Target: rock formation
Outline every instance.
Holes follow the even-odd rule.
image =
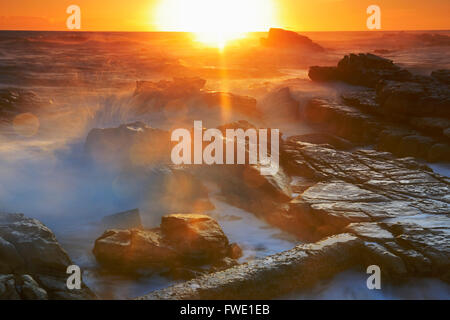
[[[314,145],[291,138],[283,147],[283,164],[290,175],[303,177],[309,180],[310,186],[299,196],[287,203],[279,203],[279,209],[264,217],[269,221],[311,243],[299,245],[293,249],[262,259],[250,261],[223,271],[207,275],[148,294],[139,299],[259,299],[276,298],[293,291],[313,285],[317,281],[352,267],[379,265],[386,279],[399,282],[412,276],[438,277],[446,282],[450,282],[450,254],[448,221],[450,210],[449,190],[450,181],[410,158],[395,159],[391,154],[369,150],[350,152],[336,150],[329,145]]]
[[[93,252],[99,262],[108,269],[119,272],[132,272],[141,269],[150,269],[160,271],[166,268],[170,268],[169,275],[174,276],[180,276],[180,271],[184,271],[184,277],[189,277],[196,272],[201,275],[202,271],[198,267],[207,264],[217,265],[222,264],[224,259],[229,258],[233,260],[239,258],[239,250],[236,244],[230,244],[226,236],[216,221],[207,215],[197,214],[172,214],[163,216],[160,228],[154,229],[113,229],[105,231],[103,235],[96,240]]]
[[[139,114],[143,114],[153,112],[163,112],[163,114],[171,117],[186,116],[189,110],[195,112],[200,110],[207,111],[215,110],[220,113],[221,108],[227,108],[228,113],[257,118],[261,116],[256,106],[256,100],[250,97],[241,96],[226,92],[219,92],[208,90],[204,87],[207,81],[200,78],[175,78],[171,81],[163,80],[157,82],[147,81],[137,81],[136,88],[131,104],[131,110],[135,110]]]
[[[448,137],[450,122],[450,90],[448,82],[448,70],[439,70],[432,72],[431,76],[422,76],[414,75],[396,65],[390,60],[370,54],[351,54],[340,61],[337,67],[310,67],[310,78],[315,81],[344,81],[351,84],[370,87],[364,90],[358,89],[341,94],[343,103],[336,101],[313,100],[305,108],[305,120],[318,124],[322,123],[333,133],[356,142],[375,143],[379,150],[388,151],[400,156],[412,156],[433,162],[442,161],[450,161],[450,141]]]
[[[66,252],[59,244],[51,230],[35,219],[28,218],[21,214],[12,214],[0,213],[0,299],[55,299],[59,300],[86,299],[94,299],[95,295],[83,284],[81,290],[68,290],[66,283],[68,276],[67,267],[73,264]]]
[[[326,50],[319,45],[315,43],[309,38],[292,31],[289,31],[277,28],[271,28],[268,34],[268,38],[261,38],[261,45],[267,47],[280,49],[281,48],[288,48],[301,50],[306,51],[322,52]]]

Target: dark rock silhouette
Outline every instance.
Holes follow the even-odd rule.
[[[408,71],[401,68],[394,64],[391,60],[368,53],[366,54],[353,54],[347,55],[341,60],[339,62],[337,67],[322,67],[314,66],[309,69],[309,77],[314,81],[344,81],[356,85],[360,85],[375,88],[380,80],[392,80],[405,81],[411,79],[412,75]]]
[[[326,50],[319,45],[315,43],[309,38],[292,31],[289,31],[277,28],[271,28],[268,34],[268,38],[261,38],[261,45],[266,47],[275,48],[290,48],[304,50],[308,50],[318,52],[322,52]]]

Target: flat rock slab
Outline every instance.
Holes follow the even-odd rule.
[[[368,150],[352,152],[339,151],[329,147],[307,144],[299,141],[291,140],[284,145],[286,165],[299,175],[306,173],[321,180],[291,202],[291,215],[305,216],[319,224],[329,227],[330,232],[349,232],[366,241],[375,242],[386,248],[386,252],[402,258],[410,274],[436,276],[448,281],[450,277],[450,187],[449,179],[433,172],[429,168],[418,163],[411,158],[395,159],[391,154]]]
[[[151,293],[139,298],[143,300],[173,300],[238,299],[266,299],[275,298],[301,288],[314,284],[317,280],[329,277],[358,263],[362,241],[350,234],[340,234],[313,244],[302,244],[290,250],[270,256],[264,259],[255,260],[231,268],[224,271],[218,272],[160,290]]]

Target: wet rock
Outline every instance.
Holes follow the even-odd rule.
[[[440,143],[438,143],[433,145],[428,149],[427,160],[431,162],[437,162],[446,161],[446,162],[450,161],[450,146],[446,144]]]
[[[266,299],[275,298],[288,293],[311,285],[320,279],[330,277],[339,272],[346,269],[359,262],[359,254],[362,243],[359,239],[348,234],[340,234],[313,244],[300,245],[291,250],[276,254],[263,259],[253,260],[237,266],[183,283],[172,286],[168,288],[156,291],[140,298],[145,300],[176,299],[188,300],[193,299]]]
[[[347,228],[348,232],[356,235],[362,238],[372,241],[374,240],[379,241],[391,241],[395,238],[390,232],[384,229],[376,223],[351,223]]]
[[[450,118],[450,97],[448,83],[448,70],[440,70],[433,72],[431,76],[413,75],[387,59],[370,54],[351,54],[346,56],[339,62],[337,67],[310,67],[310,78],[315,81],[342,81],[355,85],[371,88],[367,90],[356,89],[352,92],[341,94],[344,102],[366,113],[380,116],[382,121],[393,120],[415,128],[427,134],[442,136],[443,131],[449,126],[445,120]],[[440,120],[430,120],[436,117]],[[419,118],[430,118],[425,120]]]
[[[103,217],[100,223],[101,223],[102,227],[106,229],[121,229],[142,228],[142,223],[139,211],[139,209],[135,209],[126,211]]]
[[[443,131],[443,132],[446,138],[449,139],[450,139],[450,128],[446,129]]]
[[[172,214],[162,217],[161,230],[166,240],[181,254],[190,260],[209,261],[228,255],[229,247],[228,239],[216,221],[207,215],[193,214]]]
[[[229,249],[229,254],[230,258],[237,260],[238,259],[242,257],[243,253],[243,252],[240,246],[236,243],[231,243]]]
[[[294,229],[294,221],[303,222],[296,224],[300,230],[306,220],[313,236],[318,237],[339,232],[350,232],[368,242],[374,242],[384,247],[390,253],[382,254],[396,260],[391,255],[401,258],[407,269],[409,274],[436,276],[447,281],[448,273],[444,271],[450,262],[448,242],[450,238],[448,223],[450,208],[449,194],[450,186],[448,179],[434,173],[411,159],[395,159],[391,154],[368,150],[362,150],[353,153],[326,148],[297,141],[288,141],[284,148],[291,167],[309,165],[322,180],[291,202],[288,213],[297,219],[292,219],[290,229]],[[378,257],[382,250],[377,247],[376,252]]]
[[[141,122],[137,122],[129,124],[125,124],[116,128],[98,129],[92,129],[87,136],[84,148],[87,155],[101,165],[116,168],[120,168],[130,166],[135,166],[156,165],[169,162],[171,149],[170,138],[169,132],[149,127]]]
[[[436,159],[432,161],[447,161],[446,151],[448,143],[443,141],[444,129],[439,129],[442,135],[426,135],[428,130],[424,122],[414,119],[415,126],[411,126],[392,121],[387,121],[380,116],[374,114],[366,113],[354,107],[323,99],[313,99],[307,103],[304,109],[304,120],[316,125],[322,130],[326,132],[349,140],[358,144],[376,144],[379,151],[388,151],[400,157],[407,157],[411,156],[423,159]],[[445,119],[432,121],[430,118],[427,122],[442,126],[446,123]],[[422,125],[420,132],[413,127],[419,128],[418,122]],[[317,140],[310,140],[309,142],[320,143],[323,141]],[[430,155],[430,148],[437,144],[439,145],[433,148],[433,152]],[[331,142],[337,149],[341,149],[339,145]],[[304,142],[308,142],[306,138]]]
[[[428,154],[428,149],[434,144],[435,140],[431,138],[419,135],[413,135],[407,136],[401,139],[397,153],[398,154],[403,157],[408,156],[413,156],[419,158],[426,159]]]
[[[450,70],[446,69],[439,69],[441,70],[436,70],[431,73],[431,76],[439,81],[448,85],[450,84]]]
[[[25,263],[23,259],[17,251],[13,244],[0,237],[0,274],[6,274],[14,272],[15,270],[19,270]]]
[[[171,214],[163,217],[160,228],[148,230],[133,229],[129,230],[108,230],[96,240],[93,252],[99,262],[104,266],[113,271],[126,272],[132,272],[141,269],[153,269],[157,271],[169,268],[175,277],[188,274],[181,269],[188,269],[197,272],[193,267],[216,262],[226,257],[234,258],[235,245],[230,245],[226,236],[216,221],[207,215],[195,214]]]
[[[190,113],[194,114],[199,111],[202,112],[209,112],[215,110],[219,115],[222,108],[226,108],[230,114],[239,114],[258,118],[260,114],[256,106],[256,100],[250,97],[236,95],[231,93],[211,91],[204,88],[207,81],[199,78],[175,78],[171,81],[163,80],[157,82],[149,81],[138,81],[136,87],[135,93],[131,103],[131,109],[140,114],[144,114],[162,112],[159,116],[178,127],[189,115]],[[189,122],[199,119],[194,117]]]
[[[22,295],[23,299],[28,300],[47,300],[48,298],[47,291],[42,288],[39,285],[30,275],[22,275],[21,278],[20,290]]]
[[[236,260],[228,257],[226,257],[212,265],[209,271],[210,271],[210,273],[222,271],[230,268],[235,266],[239,264]]]
[[[206,84],[206,80],[199,78],[175,78],[171,81],[163,80],[157,82],[147,81],[136,81],[136,88],[134,94],[136,96],[140,95],[144,95],[149,98],[163,97],[170,98],[184,98],[189,97],[192,95],[199,94]]]
[[[377,99],[385,115],[399,115],[409,117],[441,117],[450,118],[450,96],[448,86],[437,83],[430,78],[426,78],[416,82],[412,81],[405,82],[395,81],[385,81],[380,84],[377,89]]]
[[[338,81],[340,80],[340,75],[336,67],[318,66],[314,66],[310,67],[308,75],[311,80],[319,82]]]
[[[278,122],[279,121],[286,122],[297,121],[300,116],[299,102],[294,99],[291,94],[289,87],[285,87],[272,92],[267,95],[259,102],[259,106],[265,116],[266,120],[270,123]]]
[[[448,141],[450,141],[445,135],[444,131],[450,127],[450,120],[443,118],[434,118],[421,117],[415,118],[410,119],[409,124],[414,128],[418,130],[431,136],[435,136],[440,137],[447,138]]]
[[[309,123],[316,125],[320,125],[325,131],[357,143],[372,143],[376,141],[376,137],[383,128],[384,124],[379,121],[375,116],[365,113],[353,107],[328,100],[322,99],[311,99],[305,106],[303,110],[303,119]]]
[[[352,143],[345,139],[326,133],[311,133],[313,134],[308,134],[291,137],[291,139],[296,139],[296,140],[314,144],[327,144],[331,145],[335,148],[341,150],[349,150],[355,147]]]
[[[378,265],[385,276],[396,279],[400,278],[408,273],[406,266],[402,259],[391,252],[383,246],[377,243],[373,242],[365,242],[365,264],[370,265]]]
[[[277,28],[271,28],[269,31],[268,38],[262,38],[261,41],[262,46],[274,48],[293,48],[301,50],[307,50],[317,52],[322,52],[326,50],[319,45],[315,43],[310,39],[295,32],[285,30]]]
[[[217,185],[220,190],[220,194],[226,202],[260,216],[263,216],[271,211],[281,203],[286,203],[292,199],[292,189],[290,185],[290,178],[281,166],[275,175],[263,175],[258,165],[235,165],[219,166],[221,165],[207,168],[203,168],[203,173],[198,173],[203,178]]]
[[[192,100],[192,107],[197,108],[202,106],[206,106],[208,108],[216,108],[220,111],[223,111],[223,108],[227,108],[227,110],[230,114],[243,115],[247,116],[250,118],[260,119],[261,114],[257,107],[257,102],[254,98],[246,96],[242,96],[226,92],[206,92],[197,98]]]
[[[42,102],[34,92],[20,89],[0,89],[0,120],[12,121],[14,117],[22,113],[31,112],[36,112],[42,106]]]
[[[48,276],[59,277],[58,283],[61,287],[60,291],[64,293],[70,292],[66,285],[67,276],[66,271],[68,266],[73,264],[69,257],[62,247],[60,246],[51,230],[37,220],[28,218],[21,214],[8,214],[0,213],[0,256],[2,260],[0,264],[0,273],[5,274],[1,276],[3,283],[0,287],[0,292],[12,299],[18,298],[11,288],[13,282],[18,296],[24,299],[58,299],[56,292],[53,288],[40,281],[40,278]],[[76,299],[92,299],[96,296],[82,283],[82,289],[74,291],[71,298]],[[7,275],[14,273],[14,278],[11,278]]]
[[[342,100],[347,104],[365,112],[372,114],[380,114],[381,110],[379,105],[376,100],[376,91],[372,89],[366,89],[368,90],[346,92],[342,93],[341,96]]]
[[[168,245],[164,240],[159,230],[145,230],[133,229],[131,230],[108,230],[100,237],[95,242],[93,252],[99,262],[112,269],[118,268],[135,269],[153,267],[158,267],[172,263],[175,259],[176,255],[175,250]]]
[[[404,81],[409,79],[413,76],[409,72],[397,66],[391,60],[368,53],[364,53],[347,55],[339,62],[337,67],[321,67],[315,66],[310,68],[309,75],[313,81],[334,81],[338,80],[350,83],[350,84],[359,85],[375,88],[380,80],[395,80]]]
[[[20,296],[16,289],[15,284],[15,279],[14,275],[10,274],[0,274],[0,299],[3,300],[20,300]]]

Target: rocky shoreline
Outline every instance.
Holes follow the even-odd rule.
[[[384,277],[393,282],[415,277],[434,277],[450,284],[450,179],[435,173],[421,161],[450,162],[450,109],[449,70],[436,70],[428,76],[416,76],[387,59],[369,54],[352,54],[341,60],[337,67],[311,67],[310,79],[321,83],[342,82],[353,85],[336,99],[313,98],[301,105],[293,98],[289,89],[276,90],[260,104],[253,98],[206,90],[204,80],[196,78],[179,78],[172,81],[138,82],[130,104],[138,114],[168,111],[187,100],[187,109],[201,102],[204,109],[221,112],[221,101],[225,99],[232,114],[244,120],[225,124],[218,128],[257,128],[262,119],[270,120],[272,103],[281,106],[283,115],[313,126],[317,133],[287,137],[280,140],[280,170],[273,176],[263,176],[256,165],[201,165],[193,167],[171,164],[169,131],[153,128],[141,122],[123,124],[115,128],[93,129],[88,135],[84,146],[86,158],[96,165],[118,173],[114,183],[135,196],[137,201],[145,204],[144,210],[132,210],[104,218],[100,224],[103,229],[92,247],[100,269],[115,273],[133,274],[142,270],[189,281],[144,295],[138,299],[266,299],[277,298],[356,266],[379,265]],[[0,221],[0,299],[96,299],[95,294],[83,284],[82,290],[68,290],[66,268],[73,263],[51,231],[39,221],[17,214],[1,214]],[[208,214],[214,209],[209,187],[213,183],[224,202],[247,211],[270,224],[295,236],[301,243],[290,250],[238,264],[241,251],[239,244],[230,243],[221,226]],[[294,47],[312,44],[303,38],[288,35],[277,40]],[[160,228],[145,228],[148,220],[162,218]],[[276,29],[264,43],[270,47],[274,37],[278,37]]]

